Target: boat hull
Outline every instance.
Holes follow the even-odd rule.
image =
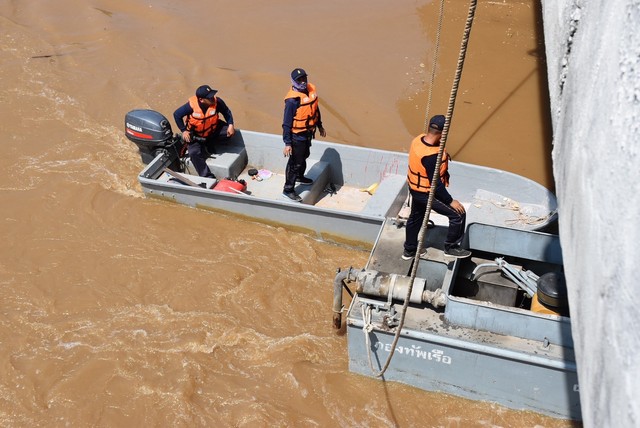
[[[489,345],[445,334],[442,330],[434,333],[423,330],[407,329],[398,341],[390,366],[384,374],[384,381],[396,381],[429,391],[447,393],[474,400],[491,401],[513,409],[528,410],[558,418],[580,420],[581,416],[577,374],[575,363],[568,363],[559,356],[554,358],[498,345]],[[371,377],[373,372],[368,363],[368,355],[370,351],[374,370],[379,372],[389,356],[394,334],[377,331],[371,334],[368,347],[363,335],[364,324],[361,317],[351,315],[347,326],[349,361],[349,371]],[[536,345],[528,344],[527,348],[536,349]]]
[[[192,207],[242,216],[268,224],[284,227],[313,235],[322,240],[343,243],[356,247],[365,247],[370,248],[377,236],[384,221],[384,217],[380,216],[367,215],[320,208],[309,205],[277,200],[247,197],[226,192],[214,192],[193,187],[189,188],[179,185],[169,185],[152,180],[144,180],[144,192],[149,197],[164,199]]]

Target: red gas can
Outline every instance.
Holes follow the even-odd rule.
[[[246,189],[246,184],[243,179],[243,181],[238,181],[226,179],[221,179],[223,180],[219,180],[213,188],[213,190],[232,193],[243,193]]]

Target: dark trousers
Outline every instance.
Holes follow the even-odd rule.
[[[212,154],[215,153],[215,144],[228,139],[227,134],[226,136],[228,126],[224,121],[220,121],[218,127],[208,136],[204,142],[198,142],[192,141],[188,146],[188,153],[191,161],[199,176],[215,178],[214,174],[210,170],[206,163],[206,159]]]
[[[406,239],[404,245],[404,249],[409,252],[417,251],[418,237],[425,216],[429,193],[419,192],[410,189],[411,199],[411,212],[406,224]],[[434,198],[432,205],[432,210],[439,214],[447,216],[449,220],[448,232],[444,244],[445,250],[460,244],[464,235],[466,218],[466,214],[460,214],[450,206]]]
[[[292,141],[292,152],[288,160],[285,171],[285,182],[283,190],[286,192],[294,191],[296,179],[303,177],[307,166],[306,161],[310,154],[310,151],[312,135],[308,134],[294,134]]]

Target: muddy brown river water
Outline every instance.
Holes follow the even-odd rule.
[[[304,67],[318,87],[328,141],[382,149],[406,150],[413,135],[423,130],[439,2],[366,0],[309,2],[291,1],[96,0],[0,1],[0,133],[3,151],[0,161],[0,426],[148,427],[240,426],[443,427],[567,427],[568,422],[349,374],[345,338],[331,329],[331,286],[336,267],[364,266],[368,252],[323,243],[295,231],[144,198],[136,178],[142,166],[134,145],[124,137],[124,114],[134,108],[151,108],[168,116],[202,84],[211,84],[232,109],[239,129],[279,133],[290,69]],[[539,5],[537,1],[480,1],[448,141],[452,159],[506,169],[551,187],[551,142]],[[445,111],[467,10],[464,1],[446,1],[431,113]]]

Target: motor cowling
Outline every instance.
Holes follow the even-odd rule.
[[[165,153],[170,157],[174,166],[178,164],[181,148],[183,143],[181,139],[178,135],[174,136],[168,119],[160,113],[153,110],[137,109],[127,113],[125,117],[125,136],[137,146],[143,163],[147,164],[153,160],[158,154]]]

